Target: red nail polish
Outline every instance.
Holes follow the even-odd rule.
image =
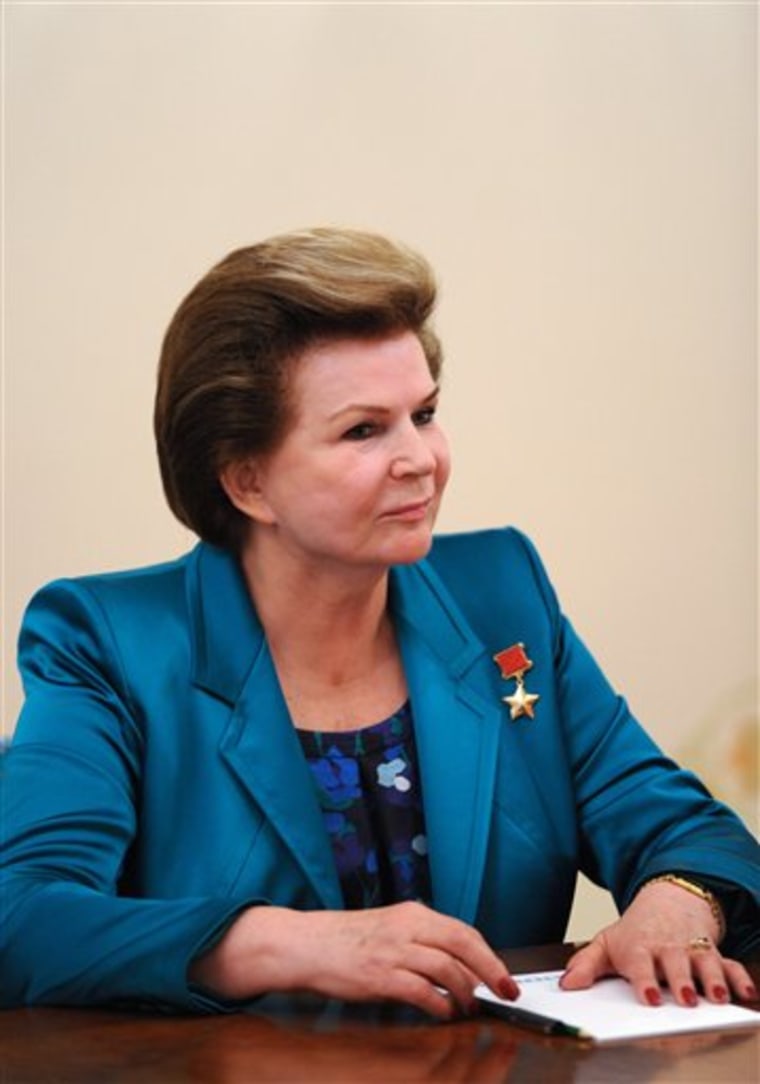
[[[758,993],[757,989],[754,984],[750,984],[743,990],[743,995],[746,1000],[754,1001],[758,1000]]]
[[[715,999],[722,1002],[728,1000],[728,991],[724,986],[720,985],[715,985],[712,992]]]
[[[657,1006],[661,1004],[661,995],[658,989],[650,987],[645,990],[645,998],[650,1006]]]
[[[517,996],[518,990],[514,981],[510,979],[504,979],[499,982],[497,991],[500,997],[507,999],[513,999]]]
[[[690,1007],[696,1006],[698,1001],[696,993],[692,987],[684,986],[681,991],[682,1000]]]

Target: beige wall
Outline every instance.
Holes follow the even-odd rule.
[[[757,826],[756,131],[756,9],[754,4],[420,5],[6,5],[5,11],[5,337],[3,719],[11,731],[20,700],[12,652],[23,605],[37,585],[55,576],[148,562],[179,553],[192,542],[163,509],[149,424],[155,363],[162,330],[182,293],[228,249],[296,225],[334,222],[387,230],[424,250],[443,282],[439,323],[447,348],[444,415],[453,443],[456,469],[441,524],[446,530],[514,521],[534,537],[576,624],[657,738],[697,768]]]

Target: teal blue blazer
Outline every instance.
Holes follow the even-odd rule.
[[[125,1004],[209,1011],[229,1007],[187,982],[188,962],[217,939],[238,912],[257,901],[303,909],[342,908],[341,892],[312,781],[284,702],[262,629],[233,556],[203,543],[181,560],[147,569],[52,583],[32,600],[22,627],[19,658],[27,697],[12,744],[3,761],[0,999],[2,1003]],[[760,902],[760,849],[736,817],[666,757],[634,720],[565,618],[536,553],[523,535],[509,529],[438,537],[427,560],[391,571],[390,599],[410,695],[418,752],[435,908],[474,924],[496,948],[562,940],[579,869],[609,889],[622,909],[643,881],[662,871],[688,871],[740,885]],[[534,718],[512,719],[503,698],[515,690],[493,661],[494,654],[520,641],[533,663],[525,685],[539,695]]]

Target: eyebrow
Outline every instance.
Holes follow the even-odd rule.
[[[332,421],[346,414],[354,412],[384,415],[391,413],[390,409],[386,407],[372,404],[354,403],[350,403],[328,416],[328,420]],[[429,394],[422,399],[417,405],[416,409],[429,404],[439,396],[440,392],[440,386],[436,384]]]

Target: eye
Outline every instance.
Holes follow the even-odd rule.
[[[342,439],[352,441],[364,441],[374,436],[377,432],[378,428],[375,423],[367,422],[362,422],[353,426],[344,433]]]
[[[436,406],[431,405],[414,412],[413,417],[414,424],[419,427],[423,427],[432,423],[436,414]]]

